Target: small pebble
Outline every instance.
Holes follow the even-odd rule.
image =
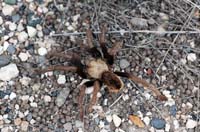
[[[47,54],[47,49],[43,47],[40,47],[38,50],[38,54],[41,56],[43,56]]]
[[[21,18],[19,14],[16,14],[12,16],[12,22],[13,22],[17,23]]]
[[[22,121],[21,118],[17,118],[14,120],[14,124],[17,126],[19,126],[20,125]]]
[[[78,120],[76,120],[75,123],[75,127],[78,128],[83,128],[84,126],[83,122],[82,122]]]
[[[122,121],[120,117],[115,114],[113,114],[112,117],[115,127],[119,127],[120,126]]]
[[[112,116],[111,115],[107,115],[106,118],[106,120],[110,123],[112,120]]]
[[[1,15],[0,17],[0,25],[4,24],[3,23],[3,19]]]
[[[51,102],[51,97],[47,95],[44,96],[44,101],[47,102]]]
[[[65,88],[63,89],[62,89],[57,97],[55,102],[58,107],[61,107],[65,102],[65,101],[69,94],[70,90],[69,88]]]
[[[164,119],[157,118],[153,118],[150,122],[151,126],[152,126],[157,129],[161,129],[165,128],[165,125],[166,123]]]
[[[191,120],[193,119],[188,119],[186,123],[186,128],[191,129],[196,127],[197,125],[197,121]]]
[[[7,5],[3,6],[2,11],[3,15],[6,16],[11,16],[14,10],[14,7],[10,5],[5,4]]]
[[[16,49],[14,45],[10,44],[7,49],[8,53],[13,54],[16,52]]]
[[[19,71],[16,65],[16,64],[11,63],[11,64],[8,65],[1,68],[0,69],[0,80],[5,81],[9,81],[13,78],[17,77],[19,73]]]
[[[4,0],[5,3],[11,5],[12,5],[16,4],[16,0]]]
[[[9,26],[9,30],[11,31],[15,31],[17,27],[18,26],[14,23],[10,23]]]
[[[31,80],[31,78],[24,76],[19,80],[22,85],[27,86],[28,86]]]
[[[120,63],[120,68],[123,69],[124,69],[130,66],[130,63],[125,59],[121,59],[119,63]]]
[[[66,79],[65,75],[59,75],[58,80],[57,78],[57,83],[60,84],[65,84],[66,83]]]
[[[36,102],[31,102],[30,105],[32,107],[37,107],[38,106]]]
[[[150,122],[150,118],[146,116],[146,117],[143,118],[143,120],[146,125],[147,126],[148,126]]]
[[[11,57],[6,55],[0,55],[0,67],[2,67],[10,63]]]
[[[174,130],[175,128],[175,130],[179,128],[180,125],[179,124],[178,120],[174,119],[176,120],[173,120]]]
[[[171,131],[170,130],[170,124],[166,123],[165,130],[167,132]]]
[[[27,30],[29,37],[33,37],[37,34],[37,30],[33,27],[29,26],[27,26]]]
[[[188,61],[191,61],[192,62],[196,60],[197,58],[195,53],[189,53],[187,56]]]
[[[21,51],[19,55],[18,55],[21,61],[23,61],[23,62],[28,60],[28,56],[27,53],[22,52]]]
[[[11,101],[12,100],[17,97],[16,93],[12,92],[11,93],[9,97]]]
[[[72,129],[72,124],[70,123],[65,123],[63,126],[66,131],[71,131]]]
[[[24,131],[28,131],[28,129],[29,123],[26,121],[22,121],[21,124],[21,130]]]
[[[148,25],[148,21],[147,20],[142,18],[132,17],[132,19],[130,21],[133,26],[137,26],[142,28],[143,27],[147,27]]]
[[[23,42],[27,40],[28,38],[28,34],[24,31],[23,31],[18,34],[18,38],[19,42]]]
[[[176,116],[176,114],[177,110],[176,105],[172,105],[172,107],[171,105],[169,109],[170,115],[175,116]]]

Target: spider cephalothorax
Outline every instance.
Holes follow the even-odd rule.
[[[83,119],[83,102],[84,94],[86,87],[93,86],[94,86],[93,94],[89,105],[89,112],[91,112],[92,108],[95,104],[97,100],[97,94],[100,89],[101,85],[101,84],[105,84],[110,92],[118,92],[122,87],[123,89],[124,85],[120,77],[125,77],[133,81],[138,84],[142,84],[144,88],[146,88],[150,89],[159,100],[167,100],[167,98],[163,95],[160,92],[155,86],[148,83],[144,80],[140,78],[129,73],[121,72],[112,70],[112,66],[114,62],[114,58],[117,52],[120,48],[122,44],[121,42],[115,42],[115,43],[112,48],[108,49],[106,46],[106,40],[105,38],[106,34],[105,34],[107,29],[105,24],[101,27],[101,32],[99,38],[99,44],[102,51],[102,55],[101,53],[98,49],[98,48],[93,45],[93,42],[92,33],[90,29],[87,30],[87,47],[85,47],[85,50],[92,55],[92,58],[87,58],[86,62],[83,64],[81,61],[80,55],[77,53],[71,53],[65,54],[59,53],[53,52],[55,53],[49,53],[50,56],[55,56],[65,58],[69,61],[70,61],[73,66],[52,66],[41,70],[37,69],[37,72],[42,73],[49,71],[57,70],[72,71],[77,73],[81,77],[86,79],[90,79],[92,81],[85,82],[80,88],[79,102],[81,119]]]

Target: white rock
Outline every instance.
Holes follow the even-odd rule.
[[[115,132],[125,132],[125,131],[119,128],[117,128],[116,127]]]
[[[187,58],[188,60],[193,62],[193,60],[194,62],[197,58],[195,53],[189,53],[187,56]]]
[[[185,65],[187,61],[185,60],[187,59],[182,59],[184,58],[180,59],[180,62]]]
[[[21,126],[21,131],[28,131],[28,129],[29,123],[26,121],[22,121]]]
[[[76,15],[72,17],[73,21],[77,21],[80,16],[80,14],[79,14],[77,15]]]
[[[24,101],[30,100],[29,99],[30,96],[28,95],[24,95],[20,97],[22,98],[21,99]]]
[[[43,56],[47,54],[47,49],[43,47],[40,47],[38,50],[38,54],[41,56]]]
[[[179,124],[178,120],[175,119],[173,122],[174,128],[175,130],[179,128],[180,125]]]
[[[13,78],[17,77],[19,73],[19,71],[16,65],[16,64],[11,63],[11,64],[8,65],[1,68],[0,69],[0,80],[5,81],[9,81]]]
[[[11,93],[9,97],[11,101],[12,100],[15,98],[16,98],[16,93],[12,92]]]
[[[166,123],[165,127],[165,131],[168,132],[170,131],[170,124]]]
[[[4,52],[3,47],[4,46],[0,46],[0,55]]]
[[[99,124],[99,128],[104,128],[105,124],[105,122],[101,120],[100,120]]]
[[[1,16],[0,17],[0,25],[4,24],[3,23],[3,20]]]
[[[149,100],[151,98],[151,94],[150,94],[147,92],[145,92],[144,95],[147,100]]]
[[[18,110],[19,110],[19,105],[17,104],[15,104],[15,109]]]
[[[148,126],[150,122],[150,118],[146,116],[143,118],[143,120],[146,125],[147,126]]]
[[[14,7],[10,5],[8,5],[6,4],[2,9],[2,11],[3,15],[7,16],[7,15],[11,16],[13,11],[14,11]]]
[[[190,46],[193,48],[195,48],[195,44],[193,40],[191,43],[190,41]]]
[[[20,83],[25,86],[28,86],[31,80],[31,78],[24,76],[20,79]]]
[[[188,107],[187,108],[191,109],[193,106],[190,102],[187,102],[186,104]]]
[[[94,89],[94,87],[88,87],[87,89],[86,87],[85,94],[92,94],[92,93]]]
[[[73,31],[74,29],[74,27],[70,25],[66,28],[70,31]]]
[[[32,124],[33,125],[36,121],[33,119],[31,119],[30,124]]]
[[[31,26],[27,26],[27,30],[29,37],[33,37],[37,34],[37,30],[33,27]]]
[[[24,118],[24,113],[20,111],[18,113],[19,118]]]
[[[111,115],[107,115],[106,118],[106,120],[110,123],[112,120],[112,116]]]
[[[8,41],[5,41],[3,44],[3,50],[6,51],[9,46],[10,45]]]
[[[30,102],[33,102],[35,98],[33,97],[35,96],[30,96],[29,99]]]
[[[19,23],[17,27],[17,31],[21,32],[22,31],[24,30],[23,24],[21,23]]]
[[[175,101],[171,98],[170,98],[165,102],[164,106],[170,106],[175,105]]]
[[[191,129],[197,126],[197,121],[191,120],[193,119],[188,119],[186,124],[186,128]]]
[[[115,127],[119,127],[122,121],[120,117],[119,117],[115,114],[113,114],[112,117]]]
[[[28,60],[28,56],[27,53],[19,52],[21,53],[17,56],[19,57],[22,62],[23,60],[23,62]]]
[[[17,27],[18,26],[14,23],[10,23],[9,26],[9,30],[11,31],[15,31]]]
[[[44,96],[44,101],[47,102],[51,102],[51,97],[47,95]]]
[[[32,107],[37,107],[38,106],[36,102],[31,102],[30,105]]]
[[[66,80],[66,79],[65,75],[59,75],[58,80],[57,78],[57,83],[60,84],[65,84]]]
[[[28,34],[24,31],[23,31],[18,34],[18,38],[19,42],[23,42],[27,40],[28,38]]]
[[[125,101],[129,99],[129,95],[128,94],[124,94],[126,95],[122,96],[123,100]]]

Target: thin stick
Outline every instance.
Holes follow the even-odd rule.
[[[200,30],[196,31],[164,31],[148,30],[132,30],[128,31],[124,30],[118,30],[114,31],[108,31],[107,34],[115,34],[119,33],[122,34],[129,33],[127,34],[139,33],[154,34],[200,34]],[[49,35],[53,37],[64,36],[73,36],[80,35],[84,35],[87,33],[85,32],[66,32],[62,33],[54,34]],[[102,32],[98,31],[96,31],[92,33],[96,34],[100,34]]]

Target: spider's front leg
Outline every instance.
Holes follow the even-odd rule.
[[[91,101],[90,101],[88,109],[89,112],[93,112],[92,111],[93,104],[94,106],[97,101],[97,93],[98,93],[100,89],[100,85],[99,81],[95,80],[94,82],[93,80],[91,81],[86,82],[80,86],[80,93],[78,99],[79,108],[80,114],[80,119],[83,120],[84,114],[83,102],[84,102],[85,89],[88,87],[94,86],[94,89]]]
[[[121,72],[113,72],[119,76],[124,77],[125,77],[133,81],[138,84],[142,84],[144,88],[149,89],[155,94],[158,99],[158,100],[162,101],[166,101],[167,99],[167,97],[161,94],[161,93],[154,85],[150,84],[144,80],[140,78],[129,73]]]

